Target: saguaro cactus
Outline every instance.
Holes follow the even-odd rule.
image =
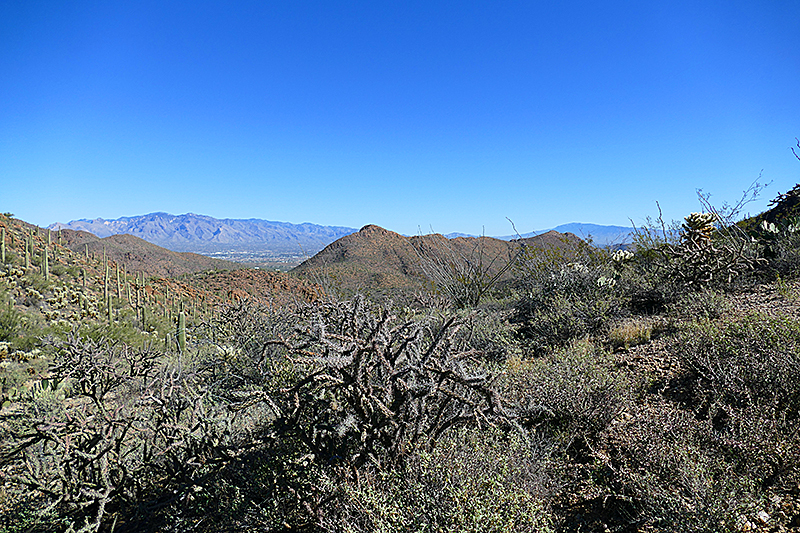
[[[43,266],[43,270],[46,282],[47,280],[48,282],[50,278],[49,271],[48,250],[46,247],[44,250]]]
[[[122,298],[122,292],[120,278],[120,273],[119,264],[115,263],[116,275],[117,295],[117,297],[120,301]]]
[[[104,276],[103,280],[104,300],[108,301],[110,292],[109,289],[109,265],[106,258],[105,253],[105,247],[104,249],[104,255],[103,259],[104,265]]]
[[[1,233],[2,233],[2,237],[0,239],[1,244],[0,245],[0,263],[5,264],[6,260],[5,235],[5,228],[2,228]]]
[[[184,312],[180,311],[178,315],[177,333],[179,346],[181,354],[186,352],[186,317]]]

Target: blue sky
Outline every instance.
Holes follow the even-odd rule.
[[[0,209],[41,226],[81,218],[116,218],[160,211],[357,227],[372,223],[409,235],[422,231],[510,234],[509,217],[521,233],[574,221],[622,225],[656,214],[658,200],[667,218],[676,219],[699,209],[696,188],[711,193],[714,202],[735,201],[753,180],[773,181],[760,200],[747,208],[754,213],[764,209],[768,200],[800,181],[800,163],[789,151],[800,131],[800,1],[462,2],[443,1],[135,2],[0,0]]]

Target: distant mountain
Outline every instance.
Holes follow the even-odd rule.
[[[175,215],[160,212],[145,215],[108,220],[100,219],[84,219],[63,223],[56,223],[50,226],[51,230],[68,229],[85,231],[100,237],[122,234],[128,234],[173,251],[209,253],[228,251],[248,252],[301,253],[312,255],[339,238],[357,231],[353,228],[317,225],[309,223],[295,224],[254,219],[217,219],[209,216],[193,214]]]
[[[601,225],[586,223],[574,223],[563,224],[548,230],[537,231],[526,233],[521,235],[522,239],[539,235],[553,230],[562,233],[571,233],[585,240],[591,237],[593,244],[600,246],[610,246],[631,243],[634,228],[628,227],[609,225]],[[509,240],[518,239],[517,235],[498,237],[503,240]]]

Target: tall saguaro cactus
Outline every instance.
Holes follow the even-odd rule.
[[[178,319],[177,332],[179,348],[181,353],[186,353],[186,317],[184,311],[181,310],[178,315]]]
[[[120,277],[120,273],[119,264],[115,262],[116,276],[117,293],[117,297],[120,301],[122,298],[122,293]]]
[[[5,264],[6,260],[6,256],[5,237],[5,232],[6,234],[5,228],[2,228],[1,233],[2,233],[2,237],[0,239],[1,244],[0,245],[0,263]]]

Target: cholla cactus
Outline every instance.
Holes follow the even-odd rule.
[[[682,238],[683,241],[700,242],[710,243],[712,234],[715,230],[714,223],[718,217],[713,213],[691,213],[685,220],[682,226],[684,231]]]
[[[677,262],[674,272],[675,277],[691,286],[700,286],[716,280],[729,283],[737,276],[746,271],[753,269],[756,264],[762,261],[749,238],[744,238],[727,228],[722,228],[718,231],[714,224],[720,219],[715,213],[693,213],[686,217],[682,227],[683,231],[679,245],[671,247],[669,253]]]
[[[633,253],[627,250],[618,250],[612,254],[611,258],[613,262],[618,263],[623,263],[630,260],[634,257]]]

